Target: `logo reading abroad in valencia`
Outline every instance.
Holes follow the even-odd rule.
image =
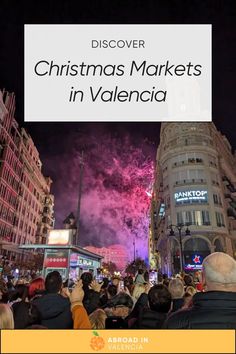
[[[90,347],[95,351],[99,351],[103,349],[107,349],[109,353],[111,350],[112,352],[117,351],[125,352],[129,351],[134,352],[141,351],[145,350],[144,345],[150,342],[148,337],[124,336],[121,335],[119,336],[108,335],[105,339],[99,335],[97,331],[93,331],[93,336],[90,341]],[[107,341],[107,346],[106,344]]]

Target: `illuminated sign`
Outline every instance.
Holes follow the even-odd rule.
[[[79,264],[82,265],[92,266],[93,265],[93,261],[85,259],[79,259]]]
[[[192,202],[196,201],[207,202],[208,200],[208,192],[205,190],[191,190],[187,191],[182,191],[174,193],[174,198],[177,203],[182,202]]]
[[[202,268],[202,264],[189,264],[185,265],[185,270],[201,270]]]
[[[66,245],[69,243],[70,235],[70,230],[52,230],[49,232],[48,241],[47,243],[50,245]]]
[[[66,268],[68,265],[68,250],[46,250],[46,252],[44,262],[44,267],[47,268]]]
[[[93,261],[89,259],[83,258],[77,254],[73,253],[72,252],[70,259],[70,265],[71,267],[82,266],[80,265],[85,266],[93,266]]]
[[[191,255],[191,263],[189,263],[185,264],[185,270],[201,270],[202,268],[202,263],[203,259],[202,255],[200,255],[195,253]]]

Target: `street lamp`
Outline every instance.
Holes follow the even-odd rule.
[[[180,267],[181,273],[184,269],[184,261],[183,254],[182,237],[182,229],[184,228],[184,224],[180,224],[176,225],[171,224],[169,227],[170,231],[169,236],[175,236],[175,234],[174,229],[178,230],[179,235],[180,249]],[[186,231],[185,229],[185,234],[186,236],[190,236],[191,235],[190,231],[187,225]]]

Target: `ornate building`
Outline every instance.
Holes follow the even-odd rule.
[[[99,255],[103,257],[103,262],[106,263],[112,262],[115,263],[119,271],[123,271],[128,263],[129,261],[129,256],[127,250],[124,246],[118,244],[116,245],[112,245],[108,247],[104,247],[98,248],[100,247],[88,246],[84,248],[89,251]]]
[[[24,129],[20,129],[14,117],[15,109],[15,95],[0,91],[0,252],[10,259],[20,260],[23,257],[22,252],[18,248],[18,244],[45,243],[45,239],[48,232],[53,226],[53,207],[54,201],[53,197],[50,193],[50,189],[52,181],[49,177],[44,177],[42,173],[42,164],[39,157],[39,154],[30,136]]]
[[[184,271],[200,269],[203,258],[214,251],[222,251],[236,257],[236,160],[231,151],[231,147],[226,137],[218,131],[213,123],[162,123],[160,141],[157,153],[156,171],[153,201],[152,200],[149,248],[150,256],[157,268],[161,268],[163,272],[170,274],[181,269],[181,257]]]

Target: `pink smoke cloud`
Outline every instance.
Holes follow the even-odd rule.
[[[81,230],[80,235],[80,245],[85,246],[94,245],[92,246],[105,247],[117,243],[126,246],[131,256],[133,253],[133,240],[136,239],[136,256],[147,257],[150,198],[153,180],[153,171],[154,147],[146,140],[133,142],[130,136],[126,135],[124,138],[113,136],[109,133],[98,131],[95,136],[94,131],[68,137],[64,144],[68,143],[71,147],[73,141],[73,148],[66,151],[64,155],[55,156],[52,163],[54,172],[57,176],[54,183],[55,197],[56,227],[61,227],[61,223],[65,216],[72,211],[76,214],[79,184],[79,171],[81,151],[84,150],[84,169],[83,176],[80,221]],[[49,159],[46,164],[50,164]]]

